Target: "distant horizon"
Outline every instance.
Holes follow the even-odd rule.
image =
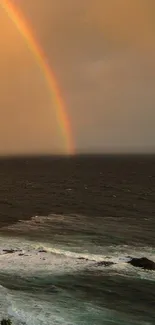
[[[97,152],[99,153],[94,153],[88,152],[90,153],[85,153],[67,154],[24,154],[4,155],[0,155],[0,161],[3,160],[30,159],[50,159],[50,158],[54,159],[61,158],[63,159],[83,157],[137,157],[148,157],[152,156],[153,157],[155,156],[155,152],[134,152],[126,153],[128,152],[114,153],[115,152],[111,153],[112,152],[106,153],[101,152],[103,153]]]

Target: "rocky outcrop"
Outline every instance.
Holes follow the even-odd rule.
[[[98,266],[103,266],[107,267],[112,265],[116,263],[109,261],[100,261],[102,262],[98,262],[97,265]]]
[[[11,325],[12,323],[10,319],[2,319],[0,324],[3,325]]]
[[[125,263],[127,263],[132,265],[132,266],[141,268],[147,270],[154,270],[155,272],[155,262],[152,261],[144,257],[140,258],[136,258],[130,257],[130,260]],[[115,264],[119,264],[117,263],[115,263],[111,261],[103,261],[96,263],[96,266],[102,266],[107,267]]]
[[[144,268],[142,269],[151,270],[155,270],[155,262],[152,261],[144,257],[140,258],[133,258],[129,261],[127,262],[130,264],[134,266],[135,267]]]
[[[10,253],[21,252],[21,250],[13,249],[3,249],[3,252],[6,254]]]
[[[90,260],[84,257],[78,257],[78,260],[83,260],[88,261]]]
[[[47,253],[47,250],[41,249],[39,249],[38,252],[41,253]]]

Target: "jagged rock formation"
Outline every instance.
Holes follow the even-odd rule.
[[[148,270],[155,270],[155,262],[152,261],[144,257],[140,258],[133,258],[129,261],[127,262],[130,264],[134,266],[134,267],[138,267]]]
[[[12,323],[10,319],[2,319],[1,324],[2,325],[12,325]]]

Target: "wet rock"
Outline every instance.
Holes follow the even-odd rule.
[[[98,266],[106,266],[104,267],[110,266],[116,264],[114,262],[108,261],[100,261],[102,262],[98,262],[97,265]]]
[[[144,257],[140,258],[133,258],[129,261],[126,263],[128,263],[134,266],[134,267],[138,267],[148,270],[155,270],[155,262],[152,261]]]
[[[17,250],[11,249],[3,249],[3,252],[6,254],[10,253],[14,253],[18,251]]]
[[[0,324],[3,325],[11,325],[12,323],[10,319],[2,319]]]
[[[22,250],[18,249],[3,249],[2,251],[6,254],[20,252],[22,252]]]
[[[82,260],[88,261],[88,259],[83,257],[80,257],[77,259]]]
[[[47,253],[47,251],[43,249],[39,249],[38,252],[41,253]]]

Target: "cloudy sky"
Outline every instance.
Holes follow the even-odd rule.
[[[155,0],[149,0],[44,0],[11,0],[21,8],[26,19],[31,22],[34,31],[47,56],[49,62],[55,73],[69,115],[76,151],[91,152],[124,151],[129,152],[148,151],[155,150]],[[49,95],[43,76],[40,72],[32,54],[25,42],[0,5],[0,19],[1,23],[0,36],[0,69],[1,73],[0,84],[0,110],[1,114],[0,123],[0,153],[52,153],[64,151],[65,147],[60,135],[60,131],[55,116],[54,110],[51,106]]]

